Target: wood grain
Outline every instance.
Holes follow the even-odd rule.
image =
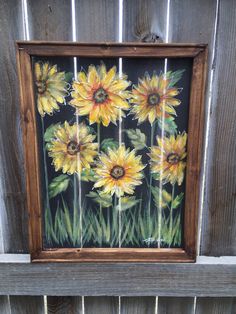
[[[81,42],[89,42],[114,41],[118,41],[118,28],[119,26],[118,21],[119,7],[118,9],[119,1],[113,0],[85,0],[76,0],[75,3],[76,25],[77,40]]]
[[[232,314],[236,313],[236,298],[222,298],[218,297],[220,298],[197,298],[196,310],[196,314]]]
[[[45,313],[44,308],[44,304],[42,301],[42,297],[40,296],[11,296],[10,299],[10,313],[13,314],[30,314],[34,313],[37,314],[43,314]]]
[[[10,312],[10,304],[9,297],[7,296],[0,296],[0,313],[3,314],[9,314]]]
[[[159,297],[158,300],[158,314],[186,314],[195,313],[193,312],[194,306],[194,298],[179,298],[163,297]]]
[[[30,220],[31,228],[36,236],[32,238],[33,242],[32,261],[36,263],[41,262],[47,263],[48,262],[64,262],[68,261],[73,262],[112,262],[116,263],[125,262],[163,262],[193,262],[195,261],[193,253],[194,251],[194,246],[189,254],[185,252],[185,250],[177,248],[178,249],[172,248],[168,249],[164,248],[127,248],[69,248],[45,250],[42,251],[38,242],[39,240],[40,231],[37,223],[39,219],[34,219],[34,214]],[[190,246],[187,248],[190,250]]]
[[[112,264],[52,263],[47,265],[39,264],[13,264],[0,264],[0,295],[6,295],[10,293],[13,295],[26,295],[77,296],[81,295],[98,296],[183,296],[207,296],[211,297],[220,296],[236,296],[236,269],[235,265],[186,264],[157,264],[159,263],[148,264],[140,263]]]
[[[123,314],[155,314],[155,312],[156,298],[154,297],[128,297],[122,297],[121,300],[121,309],[120,313]]]
[[[30,33],[31,39],[38,40],[52,40],[56,41],[67,40],[72,40],[72,31],[71,8],[71,1],[63,0],[39,0],[41,1],[28,0],[28,8],[30,20]]]
[[[208,157],[209,172],[206,185],[207,187],[206,191],[207,197],[206,201],[207,209],[204,213],[201,244],[201,253],[205,255],[211,255],[215,256],[236,254],[236,193],[235,195],[236,187],[236,158],[236,143],[235,138],[236,130],[236,126],[235,122],[236,118],[235,101],[236,93],[234,81],[236,73],[236,65],[235,61],[236,57],[235,41],[236,31],[236,12],[233,8],[236,2],[232,1],[220,1],[218,30],[217,37],[215,63],[215,72],[213,86],[213,100],[211,112],[211,122],[210,129],[212,129],[210,140],[213,144],[209,147],[213,150]]]
[[[1,43],[0,64],[1,75],[0,78],[0,187],[0,203],[1,209],[0,214],[1,232],[2,242],[0,246],[2,251],[9,253],[12,252],[27,252],[28,247],[27,232],[27,221],[25,201],[24,175],[23,170],[23,159],[19,109],[19,101],[16,62],[14,40],[23,38],[21,12],[21,7],[19,1],[12,0],[7,2],[3,1],[0,2],[0,39]],[[15,22],[9,24],[9,21]]]
[[[124,0],[124,32],[123,41],[127,41],[138,42],[138,41],[145,42],[163,42],[165,38],[167,5],[167,1],[163,0]]]
[[[23,23],[21,2],[12,0],[6,2],[1,0],[0,5],[0,39],[1,43],[0,66],[1,75],[0,80],[0,177],[1,192],[0,199],[0,223],[1,221],[0,231],[2,239],[1,251],[18,253],[23,252],[28,252],[28,241],[27,214],[25,200],[25,189],[24,180],[22,142],[20,123],[19,106],[18,81],[16,67],[16,60],[14,40],[23,38]],[[22,297],[18,300],[13,297],[2,297],[0,313],[32,313],[32,309],[41,314],[42,302],[42,297]],[[8,294],[12,293],[9,290]]]
[[[38,1],[28,0],[28,7],[30,19],[30,31],[31,39],[38,40],[47,40],[45,41],[54,40],[72,40],[72,30],[71,7],[71,1],[63,0],[46,0]],[[67,297],[51,297],[49,296],[47,301],[48,305],[48,313],[81,313],[81,298]],[[40,228],[41,224],[35,224],[34,225],[34,231],[38,232],[39,237],[41,237],[41,230]],[[31,246],[34,251],[34,245],[35,241],[31,241]],[[29,218],[33,224],[35,216]],[[29,117],[29,113],[33,114],[32,111],[28,110],[27,114]],[[38,237],[40,244],[38,242],[38,248],[41,244],[41,241]],[[40,213],[36,213],[37,216]]]
[[[118,313],[119,303],[118,297],[85,297],[84,300],[84,310],[85,314],[93,313],[100,314],[116,314]]]
[[[146,58],[153,57],[158,57],[162,58],[167,57],[171,58],[194,57],[204,50],[206,46],[201,44],[196,45],[180,44],[158,44],[136,43],[116,43],[108,42],[92,43],[56,42],[34,41],[26,42],[22,41],[18,41],[18,45],[19,49],[24,49],[28,54],[38,56],[62,56],[93,57],[100,57],[104,58],[109,57],[142,57]],[[158,47],[158,50],[153,48]]]
[[[52,313],[61,314],[83,314],[82,309],[81,297],[68,297],[62,296],[58,297],[52,296],[48,296],[47,299],[47,308],[48,314],[54,314]]]
[[[170,42],[180,42],[204,43],[208,44],[209,58],[208,56],[209,71],[207,76],[209,83],[210,78],[211,60],[213,48],[213,42],[215,22],[215,18],[217,1],[211,0],[206,1],[204,0],[195,1],[187,0],[177,0],[171,1],[170,8],[170,14],[169,37]],[[170,311],[181,306],[187,309],[193,305],[193,299],[184,298],[180,300],[176,299],[170,299],[168,304]],[[207,110],[208,112],[207,102],[209,95],[209,88],[208,86],[205,99],[205,126],[207,121]],[[158,304],[162,307],[162,302],[164,302],[164,308],[166,305],[161,297]],[[203,180],[203,172],[201,172],[199,178],[201,183]],[[208,210],[204,204],[203,211]],[[207,162],[211,163],[210,158]],[[206,199],[203,203],[206,204]],[[203,168],[202,164],[201,171]]]

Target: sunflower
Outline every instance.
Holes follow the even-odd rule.
[[[131,113],[134,114],[139,123],[141,123],[148,119],[151,124],[155,121],[156,118],[161,118],[164,112],[166,118],[172,115],[177,115],[174,107],[180,105],[181,101],[175,98],[180,92],[180,89],[174,87],[170,87],[171,79],[166,79],[164,75],[159,76],[154,73],[151,78],[147,73],[143,79],[139,79],[138,85],[133,87],[132,94],[130,101],[133,105],[131,109]]]
[[[103,64],[97,68],[93,65],[89,65],[88,74],[82,71],[78,73],[78,81],[74,81],[73,86],[73,92],[71,93],[72,99],[69,104],[76,108],[76,113],[80,116],[89,115],[89,120],[90,124],[102,122],[103,126],[108,126],[111,121],[116,125],[116,120],[125,115],[122,109],[126,110],[130,108],[127,100],[130,96],[130,93],[126,90],[130,83],[126,80],[128,76],[124,75],[120,79],[114,66],[108,71],[106,70],[106,66]]]
[[[109,149],[108,154],[101,154],[99,163],[95,171],[98,177],[98,179],[94,186],[94,187],[98,188],[102,187],[104,193],[110,193],[111,195],[115,194],[119,197],[124,195],[124,193],[130,194],[134,194],[134,188],[142,183],[141,180],[143,176],[142,171],[145,167],[141,161],[141,156],[135,156],[135,152],[133,149],[132,151],[126,150],[124,145],[121,145],[117,150],[113,150]]]
[[[54,137],[51,142],[48,146],[49,156],[53,158],[53,162],[56,171],[62,169],[62,172],[65,173],[72,174],[76,172],[79,173],[85,168],[90,168],[91,162],[93,164],[94,158],[97,154],[98,144],[93,142],[96,136],[90,134],[87,126],[82,123],[78,125],[76,123],[70,126],[66,120],[63,126],[58,127],[54,133]]]
[[[186,149],[187,134],[183,133],[176,136],[172,135],[168,138],[157,138],[158,146],[151,147],[151,153],[149,154],[151,158],[151,168],[153,173],[160,175],[160,180],[164,180],[166,182],[170,182],[173,186],[177,181],[178,185],[182,184],[184,177],[184,172],[186,165],[185,159],[187,154]]]
[[[67,94],[67,83],[65,80],[65,72],[57,72],[57,65],[52,66],[48,63],[40,63],[36,62],[35,65],[35,81],[37,92],[37,105],[39,113],[42,117],[46,114],[52,114],[54,110],[59,110],[58,103],[64,103],[64,98]]]

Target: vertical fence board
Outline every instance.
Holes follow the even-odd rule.
[[[199,298],[197,303],[196,310],[196,314],[232,314],[236,313],[236,298]]]
[[[114,0],[98,0],[100,1],[93,0],[89,0],[85,1],[81,0],[76,0],[76,29],[77,37],[78,41],[90,42],[109,41],[116,41],[118,38],[118,14],[119,12],[118,1]]]
[[[38,1],[28,0],[29,7],[30,29],[30,35],[32,40],[48,40],[55,41],[72,40],[72,27],[71,8],[70,1],[66,0],[42,0]]]
[[[167,1],[163,0],[124,0],[123,21],[123,41],[140,42],[164,42],[166,35],[166,25],[167,5]],[[156,298],[154,297],[146,298],[148,297],[135,297],[129,298],[121,297],[121,314],[128,313],[149,313],[155,313]]]
[[[13,314],[33,314],[31,313],[38,314],[44,314],[44,305],[42,297],[28,296],[23,296],[25,297],[19,296],[11,296],[10,299],[11,310],[10,313]]]
[[[216,256],[225,255],[236,255],[236,213],[235,209],[236,205],[236,178],[235,174],[236,170],[236,144],[235,140],[236,128],[235,119],[236,121],[235,100],[236,94],[235,87],[236,65],[235,37],[236,35],[236,19],[235,2],[231,0],[228,1],[220,1],[219,12],[219,18],[216,47],[215,66],[215,78],[213,84],[212,122],[211,129],[214,129],[214,137],[209,139],[213,142],[212,153],[212,158],[208,158],[208,162],[210,173],[207,184],[208,188],[208,211],[204,212],[202,232],[201,251],[202,255],[212,255]]]
[[[16,68],[16,61],[14,41],[23,37],[22,27],[23,27],[21,7],[20,2],[15,0],[9,1],[1,1],[0,6],[0,40],[1,44],[0,63],[0,69],[1,73],[0,80],[0,170],[0,206],[1,204],[0,219],[1,224],[0,229],[2,241],[0,246],[2,251],[8,253],[27,252],[27,223],[25,205],[25,194],[23,172],[23,165],[20,124],[19,107],[18,82]]]
[[[216,74],[213,78],[213,90],[212,88],[213,100],[210,110],[210,120],[207,157],[206,182],[204,188],[204,196],[202,224],[201,247],[201,254],[206,255],[226,255],[235,254],[235,217],[234,209],[236,204],[234,195],[235,185],[235,176],[234,176],[236,165],[232,156],[236,154],[234,137],[235,131],[235,115],[233,112],[235,91],[234,93],[233,81],[236,73],[234,44],[235,32],[235,10],[232,10],[233,6],[233,1],[220,1],[220,8],[219,23],[216,15],[217,1],[210,0],[208,1],[183,1],[175,0],[171,6],[170,15],[171,27],[170,25],[171,40],[175,42],[201,42],[208,43],[209,47],[209,62],[211,59],[214,47],[213,46],[214,29],[216,26],[217,34],[217,41],[215,49],[215,58],[210,66],[214,69]],[[196,313],[235,313],[232,310],[232,299],[201,298],[197,298],[196,309]],[[209,82],[211,68],[209,68],[208,77]],[[230,85],[224,82],[232,82]]]
[[[84,314],[90,314],[94,313],[99,314],[118,314],[118,312],[119,302],[118,297],[85,297],[84,302]]]
[[[118,41],[119,15],[119,2],[114,0],[89,0],[85,1],[81,0],[76,0],[75,5],[76,32],[78,41],[85,42],[114,41]],[[118,313],[118,308],[119,302],[118,297],[84,297],[85,311],[86,314],[94,313],[99,314],[107,314]]]
[[[124,41],[131,41],[133,42],[137,41],[150,42],[163,42],[165,37],[166,21],[167,1],[163,0],[124,0]]]
[[[18,39],[23,39],[23,15],[21,1],[11,0],[9,1],[1,1],[0,6],[0,39],[1,43],[0,66],[1,75],[0,80],[0,179],[1,192],[0,199],[0,229],[2,241],[1,248],[1,252],[12,253],[27,252],[28,246],[27,217],[25,203],[25,195],[23,163],[23,155],[21,142],[22,140],[21,135],[19,109],[18,78],[17,78],[15,48],[14,41]],[[43,301],[42,297],[22,297],[17,299],[13,297],[1,297],[0,313],[32,313],[33,309],[35,313],[41,313]],[[31,311],[29,305],[29,299],[30,301]]]
[[[32,40],[71,41],[72,39],[72,26],[71,5],[71,1],[49,0],[45,0],[37,1],[29,0],[28,3],[29,9],[30,35],[30,39]],[[48,296],[47,300],[48,308],[48,313],[80,313],[81,309],[81,298],[73,297],[54,297]]]
[[[138,298],[134,297],[122,297],[121,308],[121,314],[155,314],[155,298],[151,297],[142,297]]]
[[[188,314],[193,313],[194,303],[194,299],[192,298],[185,298],[159,297],[158,300],[158,314]]]
[[[52,313],[61,314],[82,314],[82,305],[81,298],[79,297],[62,297],[64,296],[59,297],[55,297],[49,296],[51,297],[47,297],[47,308],[48,314],[54,314]]]
[[[10,312],[10,306],[9,297],[7,296],[0,296],[0,313],[3,314],[9,314]]]

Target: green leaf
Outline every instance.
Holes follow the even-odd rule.
[[[166,191],[167,190],[162,189],[162,190],[158,187],[151,187],[151,191],[154,199],[154,202],[157,208],[164,208],[168,206],[171,201],[171,194]]]
[[[71,82],[71,81],[73,77],[73,73],[71,72],[66,72],[65,75],[65,81],[67,82]]]
[[[119,143],[115,140],[112,138],[106,138],[108,139],[104,139],[101,144],[101,150],[105,151],[103,152],[108,152],[109,149],[116,150],[114,149],[118,149],[119,145]]]
[[[158,125],[160,129],[163,129],[164,127],[164,131],[170,134],[176,134],[177,132],[177,126],[175,122],[175,119],[173,117],[169,117],[164,119],[164,124],[163,126],[163,121],[160,119],[158,119]]]
[[[182,191],[180,194],[176,196],[172,203],[172,208],[175,209],[179,207],[183,199],[184,195],[184,194]]]
[[[66,190],[68,187],[70,179],[68,175],[63,174],[59,176],[54,178],[51,183],[50,183],[48,188],[49,196],[50,199],[55,197],[56,196],[60,193],[66,191]]]
[[[119,211],[123,211],[129,209],[133,207],[140,202],[140,199],[136,200],[135,197],[121,197],[120,200],[120,204],[119,204],[114,208]]]
[[[111,206],[112,206],[112,199],[111,195],[103,193],[96,192],[90,191],[88,195],[87,193],[87,197],[91,198],[94,202],[98,204],[102,207],[107,208]]]
[[[54,136],[55,131],[59,128],[57,127],[60,127],[60,123],[56,123],[58,124],[51,124],[46,130],[44,134],[44,141],[46,142],[50,142]]]
[[[181,79],[183,74],[185,71],[185,69],[181,70],[178,70],[174,72],[170,71],[166,73],[167,80],[168,79],[170,79],[171,80],[169,86],[167,87],[172,87]]]
[[[143,133],[138,129],[127,129],[126,132],[131,142],[131,143],[136,150],[141,150],[146,147],[146,135]]]
[[[81,173],[81,178],[80,176],[81,181],[87,182],[92,181],[92,182],[96,182],[96,176],[94,170],[90,168],[91,169],[88,169],[84,168]]]

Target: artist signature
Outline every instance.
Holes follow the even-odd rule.
[[[156,239],[151,237],[146,239],[145,239],[142,241],[148,245],[153,244],[158,244],[162,242],[164,240],[162,239]]]

